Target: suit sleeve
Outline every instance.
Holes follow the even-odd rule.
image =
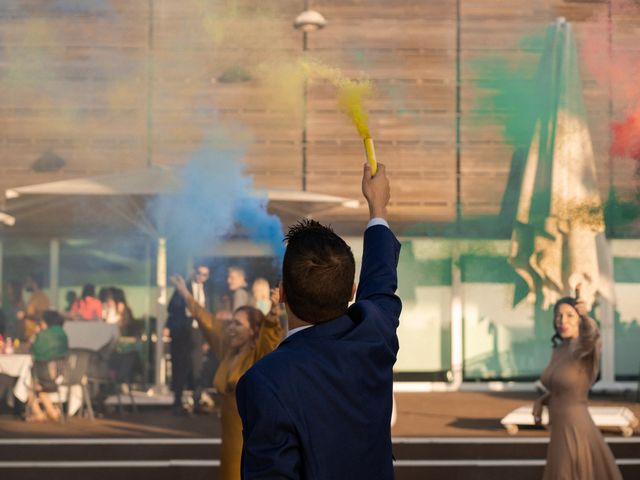
[[[243,425],[242,480],[289,479],[300,479],[300,470],[301,460],[299,443],[295,428],[284,406],[274,392],[271,386],[258,370],[253,368],[242,377],[237,385],[236,394],[238,409]]]
[[[169,304],[167,308],[168,313],[168,317],[166,327],[173,331],[180,328],[180,326],[178,323],[180,318],[184,317],[184,311],[186,307],[186,304],[183,298],[175,291],[172,296],[170,300]]]
[[[400,250],[400,244],[393,233],[388,227],[381,225],[370,226],[365,232],[362,264],[359,283],[355,301],[369,300],[386,313],[394,321],[393,328],[397,327],[402,306],[400,298],[395,294],[397,287],[397,267]]]

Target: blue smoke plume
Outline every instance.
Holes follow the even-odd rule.
[[[182,187],[176,194],[159,196],[151,205],[151,214],[155,221],[160,234],[167,237],[170,250],[197,255],[201,252],[213,250],[222,241],[236,231],[236,227],[240,226],[250,239],[258,243],[268,243],[272,248],[277,261],[281,261],[283,253],[283,237],[282,226],[279,218],[268,213],[266,209],[267,201],[266,194],[261,198],[254,189],[252,177],[243,174],[245,152],[241,147],[215,141],[209,141],[192,154],[187,164],[179,170]]]
[[[264,243],[269,244],[272,248],[279,267],[281,263],[284,255],[285,248],[283,241],[283,229],[280,219],[274,215],[268,214],[266,210],[267,198],[248,197],[241,200],[236,210],[236,219],[238,224],[242,226],[252,240],[258,243]]]

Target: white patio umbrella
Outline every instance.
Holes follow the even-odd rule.
[[[577,50],[571,27],[564,19],[559,19],[548,28],[545,47],[539,67],[536,82],[539,89],[537,114],[522,181],[515,226],[513,231],[510,260],[516,271],[526,282],[529,290],[528,300],[540,302],[543,308],[549,308],[561,297],[574,294],[577,284],[581,285],[580,294],[590,307],[597,294],[613,301],[611,261],[604,234],[603,206],[597,186],[594,154],[583,102]]]
[[[15,223],[15,217],[12,216],[4,212],[0,211],[0,224],[2,224],[8,226],[13,226]]]

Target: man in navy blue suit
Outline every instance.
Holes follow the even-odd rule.
[[[289,334],[276,350],[255,364],[240,380],[237,386],[237,403],[243,426],[243,459],[242,472],[244,480],[263,479],[314,479],[329,480],[350,479],[393,479],[393,460],[390,429],[392,406],[392,371],[398,349],[397,330],[402,301],[395,295],[397,284],[397,265],[400,245],[386,222],[386,208],[391,194],[383,164],[374,177],[366,164],[361,187],[370,209],[370,220],[364,235],[364,248],[360,278],[355,303],[349,307],[354,294],[355,261],[349,246],[330,229],[312,221],[303,221],[291,227],[288,234],[280,294],[288,315]]]
[[[163,336],[171,336],[171,342],[170,348],[172,363],[172,389],[174,393],[174,400],[172,412],[177,415],[183,415],[187,413],[182,406],[182,400],[183,390],[189,382],[193,384],[193,396],[194,406],[193,413],[201,413],[199,404],[202,390],[201,378],[203,363],[203,345],[206,343],[196,321],[186,307],[186,302],[176,290],[169,301],[168,310],[169,315]],[[197,262],[194,266],[194,271],[187,288],[201,306],[208,309],[210,303],[205,291],[205,283],[209,277],[209,267],[201,262]]]

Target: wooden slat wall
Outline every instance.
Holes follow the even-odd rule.
[[[331,23],[326,30],[313,35],[310,42],[311,52],[329,64],[340,67],[346,75],[357,76],[360,70],[364,70],[375,85],[375,95],[370,101],[370,130],[375,142],[379,159],[387,164],[393,176],[392,215],[406,221],[428,221],[449,222],[455,218],[456,197],[455,178],[455,2],[443,0],[424,2],[407,1],[341,2],[333,0],[313,3]],[[327,87],[310,89],[309,124],[311,188],[315,190],[330,188],[331,193],[348,194],[357,198],[364,153],[355,129],[337,108],[333,90]],[[340,182],[335,182],[332,172],[339,173]]]
[[[623,120],[631,107],[640,108],[640,83],[638,79],[640,75],[640,8],[636,8],[630,8],[629,4],[624,4],[616,8],[612,8],[611,16],[615,27],[611,32],[612,56],[618,60],[617,64],[623,74],[628,67],[631,73],[628,77],[632,80],[624,84],[625,88],[629,88],[635,98],[635,105],[630,105],[626,100],[631,95],[616,95],[616,89],[621,88],[614,79],[612,83],[612,108],[613,118],[617,120]],[[612,158],[611,182],[622,200],[637,200],[640,189],[640,168],[637,161],[627,158]]]
[[[266,92],[256,66],[271,58],[274,63],[301,58],[301,34],[290,25],[304,3],[300,0],[217,2],[158,0],[152,2],[124,0],[96,2],[97,8],[56,10],[45,0],[2,0],[0,10],[0,188],[55,179],[142,168],[149,164],[180,165],[209,137],[233,137],[247,143],[246,169],[260,187],[297,189],[301,184],[301,85],[288,92],[291,105]],[[498,214],[505,191],[514,149],[505,142],[499,118],[479,110],[478,74],[471,64],[490,55],[524,62],[534,76],[536,53],[518,47],[519,39],[563,14],[573,23],[579,47],[593,41],[608,42],[607,32],[598,20],[610,14],[604,2],[460,0],[460,12],[454,0],[318,0],[310,3],[328,19],[327,29],[308,34],[309,55],[354,77],[366,74],[376,88],[369,102],[370,126],[380,160],[388,163],[393,179],[392,218],[406,223],[454,222],[458,200],[464,217]],[[308,164],[307,187],[311,191],[359,198],[363,149],[354,127],[338,108],[334,88],[320,80],[309,85],[307,111]],[[611,97],[608,86],[583,67],[584,97],[596,155],[599,185],[604,196],[612,185],[629,200],[638,190],[635,161],[609,158],[610,121],[623,115],[628,105]],[[635,11],[613,10],[612,52],[640,57],[640,15]],[[31,173],[30,164],[46,151],[53,151],[68,162],[62,171],[48,174]],[[245,83],[221,83],[220,75],[240,65],[255,77]],[[346,223],[362,216],[362,210],[338,209],[326,217]],[[460,103],[456,102],[456,70],[460,68]],[[460,144],[456,142],[457,107],[460,111]],[[153,133],[148,143],[148,111]],[[455,41],[459,19],[460,50]],[[235,3],[237,11],[225,8]]]
[[[147,11],[143,2],[117,2],[116,17],[101,14],[101,10],[72,12],[56,8],[56,2],[7,0],[0,3],[0,188],[135,168],[145,165],[146,96],[139,93],[144,91],[144,77],[140,75],[138,64],[146,56],[146,36],[143,26]],[[47,151],[54,152],[66,160],[65,170],[55,173],[35,173],[30,170],[31,163]],[[126,73],[129,82],[114,89],[114,80]]]

